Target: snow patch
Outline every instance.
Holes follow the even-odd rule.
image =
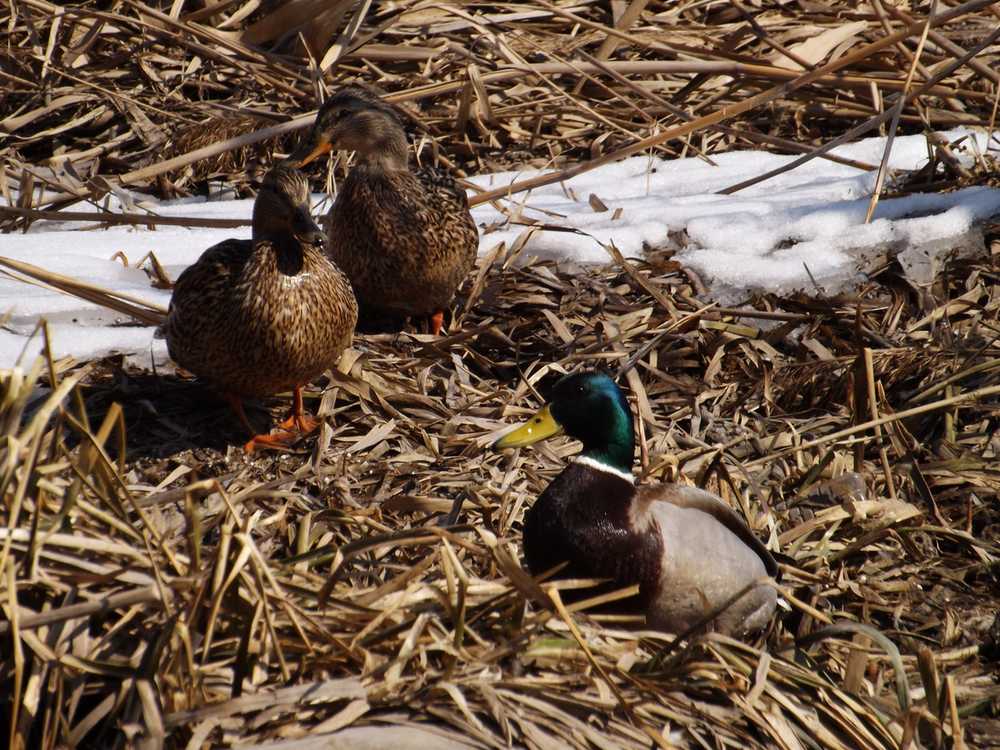
[[[515,220],[486,203],[472,210],[481,232],[481,255],[504,241],[509,248],[533,224],[540,224],[526,241],[522,255],[586,263],[607,263],[610,257],[602,245],[614,243],[626,257],[641,257],[646,249],[676,248],[676,259],[699,274],[715,297],[729,303],[745,298],[750,291],[812,290],[814,281],[828,294],[862,280],[866,261],[895,254],[916,283],[929,283],[940,253],[981,251],[983,242],[977,227],[985,219],[1000,213],[1000,190],[977,187],[952,192],[880,200],[872,223],[863,223],[876,173],[819,159],[727,196],[719,191],[789,163],[797,157],[747,151],[712,156],[713,164],[697,158],[668,161],[639,156],[596,169],[562,183],[542,187],[504,202]],[[33,224],[29,233],[0,236],[0,254],[167,306],[170,292],[154,289],[143,271],[112,258],[120,252],[132,265],[152,251],[173,279],[209,246],[229,237],[249,238],[250,227],[236,229],[116,227],[93,230],[93,224],[45,221]],[[27,339],[42,316],[50,322],[55,354],[89,358],[113,352],[133,353],[144,363],[166,359],[164,342],[154,339],[152,327],[122,326],[120,316],[78,299],[0,276],[0,315],[9,315],[0,334],[0,367],[11,367],[23,352],[30,358],[40,349],[40,338]],[[162,215],[249,219],[253,201],[188,199],[161,203],[135,194],[131,211],[147,209]],[[894,170],[914,170],[926,163],[927,148],[924,136],[896,138],[889,166]],[[834,154],[875,165],[881,160],[885,139],[873,138],[837,148]],[[986,134],[960,128],[942,135],[950,141],[965,135],[966,154],[986,151]],[[471,180],[487,190],[533,175],[526,171],[477,176]]]

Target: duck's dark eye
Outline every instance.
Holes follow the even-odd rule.
[[[326,120],[329,125],[334,125],[343,120],[346,114],[346,110],[342,109],[337,109],[329,112],[326,116]]]
[[[356,108],[349,105],[341,108],[336,111],[335,121],[340,122],[344,121],[358,112]]]

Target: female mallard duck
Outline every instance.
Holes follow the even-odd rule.
[[[677,633],[685,632],[756,580],[778,572],[774,558],[737,515],[717,497],[699,489],[670,483],[635,487],[631,470],[634,450],[632,413],[620,389],[608,375],[587,372],[566,376],[556,384],[551,401],[525,424],[495,442],[497,448],[526,446],[564,431],[583,442],[583,453],[554,479],[526,514],[524,524],[524,548],[529,569],[536,575],[567,561],[560,577],[610,579],[608,590],[639,584],[639,593],[626,607],[646,613],[647,626]],[[765,584],[756,586],[715,617],[711,626],[721,632],[739,635],[761,629],[769,622],[777,602],[774,588]]]
[[[414,172],[408,168],[407,142],[403,126],[395,110],[367,89],[354,86],[342,89],[324,104],[309,135],[289,160],[300,168],[333,149],[355,151],[360,161],[351,169],[326,220],[332,258],[350,279],[363,313],[430,317],[432,333],[439,334],[444,311],[476,261],[479,234],[470,214],[466,194],[449,175],[427,167]]]
[[[301,386],[336,364],[343,350],[350,344],[357,317],[357,305],[347,278],[324,253],[324,236],[310,215],[308,181],[291,166],[277,165],[266,175],[254,204],[251,240],[226,240],[206,250],[176,281],[163,331],[171,358],[180,366],[210,381],[226,395],[243,424],[254,434],[242,407],[242,398],[266,396],[294,388],[293,413],[280,427],[309,433],[319,422],[303,413]],[[285,432],[272,435],[255,435],[244,448],[287,443],[296,432]]]

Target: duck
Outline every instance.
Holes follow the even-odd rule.
[[[474,266],[478,249],[478,231],[470,213],[466,193],[449,173],[433,168],[410,169],[406,134],[399,113],[373,91],[361,86],[344,86],[321,107],[311,130],[287,160],[299,169],[332,150],[354,151],[358,160],[348,174],[325,221],[331,257],[349,277],[364,317],[389,315],[428,319],[431,333],[437,337],[443,326],[444,315],[458,288]]]
[[[528,446],[563,432],[583,442],[583,451],[554,478],[526,513],[523,524],[523,544],[527,567],[536,576],[563,564],[559,577],[607,579],[601,591],[612,591],[638,584],[638,594],[615,604],[627,612],[644,614],[647,627],[677,634],[686,633],[717,611],[707,627],[717,632],[740,637],[762,630],[771,620],[777,601],[775,587],[757,581],[778,576],[778,565],[769,551],[733,510],[714,494],[686,485],[662,483],[637,486],[632,469],[634,453],[633,416],[624,394],[609,374],[586,370],[562,377],[554,386],[550,401],[530,419],[493,443],[496,449]],[[748,591],[725,609],[719,609],[746,587]]]
[[[165,337],[169,354],[176,364],[214,385],[228,401],[252,437],[243,447],[249,454],[256,449],[281,446],[316,429],[320,422],[304,412],[302,387],[337,363],[343,351],[351,344],[359,310],[348,278],[325,253],[326,237],[311,215],[307,177],[289,164],[278,163],[264,176],[253,206],[252,239],[228,239],[209,248],[177,278],[160,336]],[[293,409],[276,434],[256,434],[245,413],[242,400],[273,395],[293,390]]]

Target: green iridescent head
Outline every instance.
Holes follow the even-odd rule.
[[[554,387],[547,405],[519,428],[499,439],[493,447],[500,448],[525,446],[562,432],[582,441],[584,448],[582,455],[624,472],[631,472],[634,454],[633,418],[627,401],[616,383],[607,374],[589,371],[572,374],[561,379]]]

